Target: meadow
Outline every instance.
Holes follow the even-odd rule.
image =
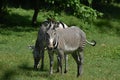
[[[59,15],[57,18],[62,21],[69,25],[76,25],[83,29],[86,33],[88,41],[93,39],[96,40],[97,44],[95,47],[89,46],[91,45],[86,45],[84,52],[84,56],[83,75],[78,78],[76,77],[77,71],[76,73],[77,69],[76,64],[73,58],[69,54],[69,63],[68,61],[69,69],[67,74],[60,75],[62,74],[58,73],[54,73],[53,75],[49,75],[49,60],[48,55],[46,50],[45,55],[45,66],[43,71],[39,70],[37,71],[33,69],[33,56],[32,52],[33,51],[28,48],[29,45],[34,45],[37,37],[37,33],[39,29],[39,27],[33,27],[31,26],[31,22],[33,11],[34,10],[26,10],[19,8],[9,8],[9,13],[4,20],[6,24],[0,24],[0,80],[120,80],[120,16],[117,17],[117,18],[113,16],[108,18],[102,18],[95,21],[94,23],[90,24],[84,23],[79,19],[73,16],[64,14],[63,12],[60,17]],[[38,21],[44,21],[46,17],[43,15],[48,13],[47,12],[39,11]],[[53,57],[55,57],[54,62],[54,70],[56,70],[56,56]]]

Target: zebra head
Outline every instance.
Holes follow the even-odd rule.
[[[58,41],[58,37],[56,33],[56,30],[48,30],[46,34],[46,39],[47,37],[46,41],[48,49],[55,49],[56,48],[58,44],[57,39]]]

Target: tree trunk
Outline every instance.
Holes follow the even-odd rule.
[[[37,23],[37,18],[39,10],[40,0],[33,0],[33,4],[34,12],[32,19],[32,24],[34,27]]]

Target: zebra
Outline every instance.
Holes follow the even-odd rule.
[[[45,34],[46,36],[46,31],[50,29],[55,30],[63,29],[68,27],[65,23],[57,21],[49,20],[45,20],[47,21],[42,22],[40,26],[40,28],[38,32],[37,38],[35,44],[35,46],[28,46],[33,49],[33,53],[34,63],[34,69],[37,70],[38,68],[39,61],[41,60],[41,68],[39,69],[43,70],[44,66],[44,52],[46,47],[45,38],[46,40]]]
[[[61,73],[63,73],[62,68],[62,64],[64,56],[64,55],[71,54],[75,61],[76,61],[77,65],[77,77],[79,77],[82,73],[83,56],[83,52],[86,42],[91,45],[94,46],[96,45],[96,42],[95,41],[91,42],[87,41],[86,36],[86,34],[82,31],[84,30],[82,30],[76,26],[71,26],[71,27],[59,30],[48,30],[47,33],[47,37],[46,41],[47,45],[49,51],[56,51],[58,56],[59,56],[59,57],[58,61]],[[53,72],[53,57],[54,53],[49,53],[50,63],[50,74],[54,73]],[[65,63],[66,65],[66,61],[65,59]]]

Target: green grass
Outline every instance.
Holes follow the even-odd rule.
[[[101,19],[97,20],[94,24],[90,25],[86,24],[83,24],[80,20],[73,16],[69,16],[65,14],[63,14],[59,17],[57,18],[69,25],[76,25],[81,26],[79,25],[85,26],[81,28],[86,32],[88,40],[92,40],[93,39],[97,41],[97,45],[94,47],[87,45],[86,46],[84,53],[84,68],[83,75],[78,78],[76,78],[77,71],[76,64],[70,54],[69,57],[69,70],[67,74],[54,73],[53,75],[49,75],[49,60],[48,55],[46,50],[45,55],[45,66],[44,71],[39,71],[41,70],[35,71],[33,68],[33,59],[32,50],[28,50],[28,45],[33,45],[35,42],[37,35],[38,27],[36,28],[31,27],[30,24],[33,12],[32,10],[24,10],[19,8],[17,9],[13,8],[9,8],[9,10],[11,10],[9,15],[7,16],[6,17],[7,25],[5,24],[0,24],[1,28],[0,29],[0,80],[119,80],[120,78],[120,26],[119,28],[120,23],[120,19],[112,19],[108,21],[108,19]],[[42,21],[46,18],[44,16],[45,12],[40,12],[38,17],[38,21]],[[54,70],[56,70],[56,66],[54,65]],[[55,58],[55,63],[56,65],[56,56]]]

